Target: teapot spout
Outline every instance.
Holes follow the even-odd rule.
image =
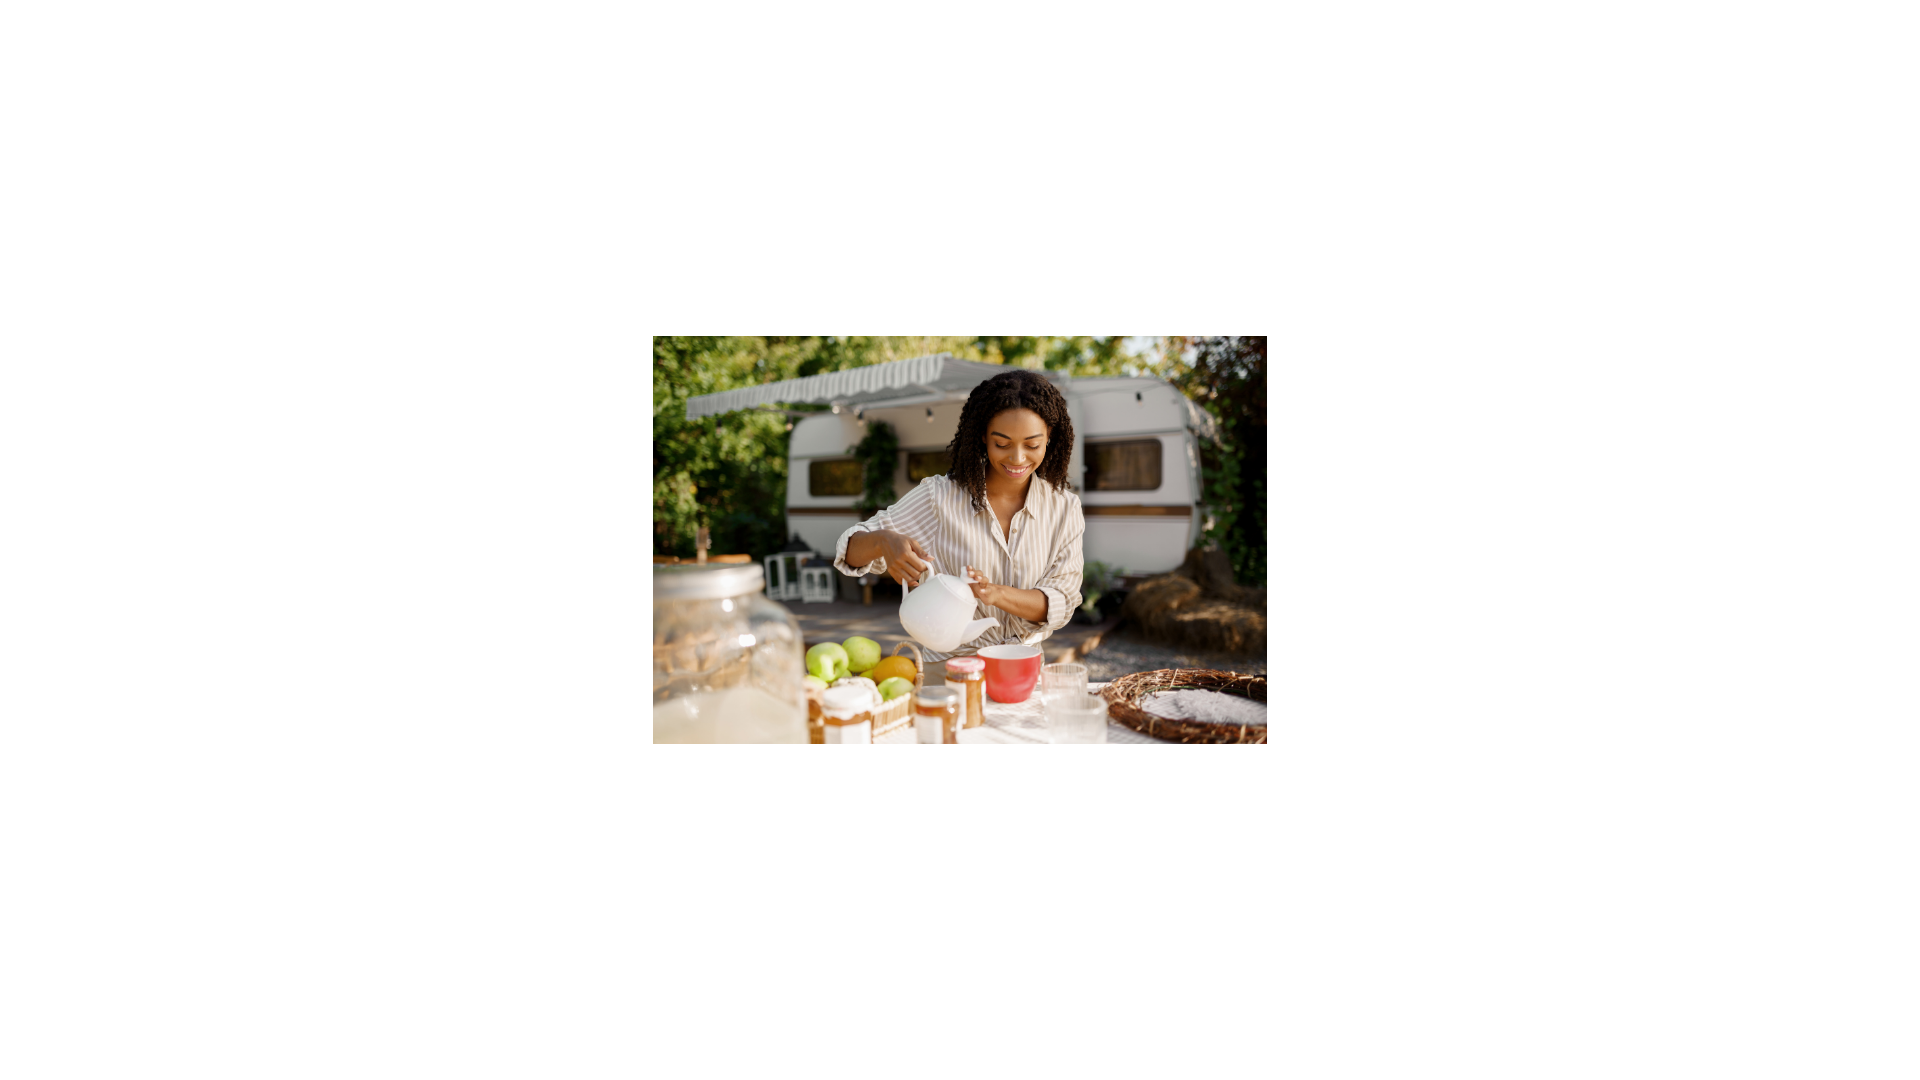
[[[987,630],[997,625],[996,619],[978,619],[969,623],[962,632],[961,643],[972,641]]]

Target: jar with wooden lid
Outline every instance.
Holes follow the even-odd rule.
[[[947,684],[963,689],[965,700],[962,726],[968,729],[984,725],[984,661],[977,657],[954,657],[945,662]]]
[[[915,693],[914,700],[916,742],[926,744],[957,744],[957,733],[962,725],[962,702],[960,690],[949,686],[924,687]]]

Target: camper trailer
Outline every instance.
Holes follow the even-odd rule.
[[[870,422],[887,422],[899,437],[900,451],[892,486],[899,497],[924,477],[948,470],[948,447],[956,432],[963,403],[974,385],[1008,369],[941,354],[691,398],[687,408],[691,417],[782,402],[823,401],[836,410],[795,419],[790,441],[787,507],[788,530],[820,552],[833,552],[840,534],[862,518],[854,508],[864,486],[862,466],[850,453]],[[1139,574],[1175,569],[1201,537],[1199,439],[1213,437],[1212,418],[1164,380],[1141,377],[1073,378],[1041,371],[1062,391],[1075,430],[1068,480],[1080,497],[1086,520],[1083,556]]]

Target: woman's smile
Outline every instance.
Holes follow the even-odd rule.
[[[992,484],[992,472],[998,471],[1011,492],[1024,491],[1026,482],[1045,461],[1048,451],[1050,427],[1039,415],[1027,408],[1013,408],[995,414],[988,422],[988,432],[982,438],[989,466],[986,479]]]

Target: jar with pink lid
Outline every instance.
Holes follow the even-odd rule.
[[[975,656],[949,658],[945,663],[946,680],[951,685],[964,688],[965,701],[963,727],[968,728],[978,727],[984,724],[984,661]]]

